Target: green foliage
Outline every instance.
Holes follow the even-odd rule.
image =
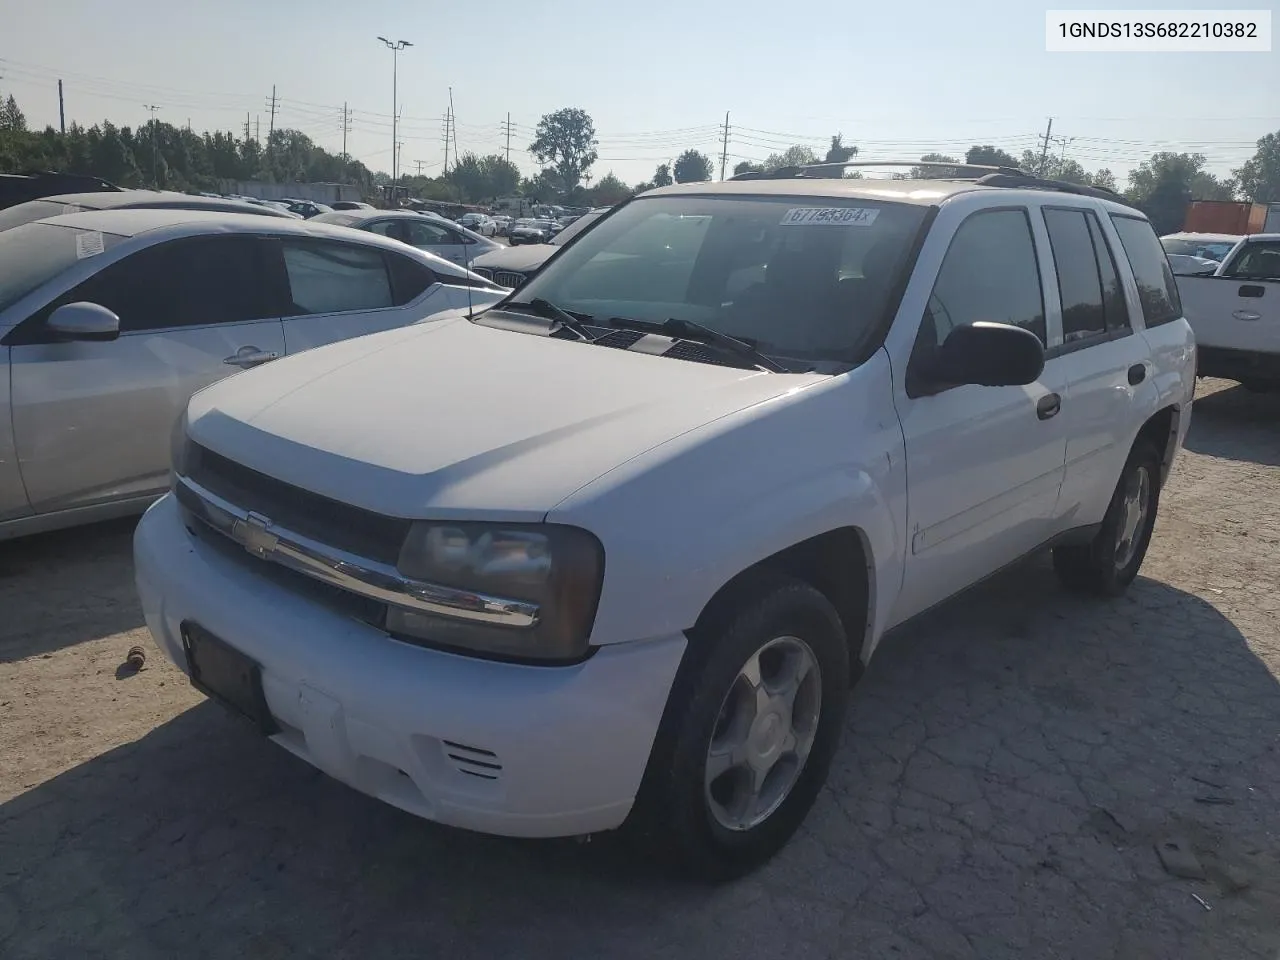
[[[906,178],[911,179],[944,179],[958,175],[958,171],[953,169],[932,167],[912,167]],[[960,163],[956,158],[938,153],[929,153],[922,156],[920,160],[926,163]]]
[[[152,185],[179,190],[217,190],[221,180],[260,180],[278,182],[341,182],[373,187],[374,177],[364,165],[328,152],[298,130],[277,129],[265,145],[251,139],[238,139],[233,133],[221,131],[198,133],[160,122],[133,129],[106,122],[88,128],[72,123],[64,136],[50,126],[39,132],[0,126],[0,173],[33,168],[98,176],[123,187]],[[10,98],[0,110],[0,116],[8,116]]]
[[[670,165],[664,163],[659,165],[655,170],[652,180],[653,187],[662,187],[671,185],[673,181]]]
[[[701,182],[710,180],[712,176],[712,165],[710,159],[704,154],[692,148],[683,152],[676,160],[674,166],[674,177],[677,183]]]
[[[595,130],[590,116],[580,108],[563,108],[541,118],[535,132],[535,138],[528,148],[536,160],[554,172],[556,192],[560,195],[567,195],[579,186],[584,176],[598,157]]]
[[[1129,173],[1129,187],[1126,192],[1130,200],[1146,213],[1157,233],[1163,234],[1181,229],[1187,206],[1191,200],[1231,200],[1232,193],[1230,185],[1220,181],[1203,170],[1206,161],[1204,155],[1161,152],[1156,154]]]
[[[764,170],[773,171],[783,167],[807,165],[818,162],[817,156],[811,148],[801,145],[796,145],[780,153],[772,154],[766,158],[763,164]]]
[[[10,131],[19,132],[26,131],[27,127],[25,116],[19,108],[11,93],[0,105],[0,131]]]
[[[1269,134],[1258,140],[1256,154],[1240,168],[1232,171],[1235,186],[1243,199],[1259,202],[1280,202],[1280,131]]]
[[[1017,159],[1005,151],[990,145],[975,145],[970,147],[965,156],[965,162],[969,164],[1017,167],[1021,165]]]
[[[596,183],[590,192],[593,206],[613,206],[631,196],[632,190],[610,171]]]
[[[518,190],[521,178],[519,170],[500,155],[479,156],[470,152],[463,155],[447,175],[448,182],[455,187],[460,198],[465,202],[478,203],[514,193]]]
[[[858,148],[853,145],[844,145],[841,132],[832,136],[830,146],[824,158],[824,162],[833,163],[850,161],[858,152]]]
[[[752,172],[763,172],[765,167],[759,164],[743,160],[733,166],[733,173],[735,176],[743,173]]]

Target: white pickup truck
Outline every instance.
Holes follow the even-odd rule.
[[[249,718],[264,735],[334,777],[422,818],[514,837],[579,835],[621,828],[707,875],[735,875],[771,856],[796,829],[817,797],[843,734],[851,684],[889,630],[1031,552],[1048,548],[1067,587],[1112,596],[1134,581],[1151,536],[1161,487],[1190,422],[1195,348],[1164,253],[1144,215],[1126,205],[1048,182],[988,173],[980,181],[835,179],[816,173],[655,189],[616,208],[583,232],[521,289],[479,316],[380,333],[287,358],[196,394],[175,430],[173,492],[149,510],[135,533],[136,576],[147,623],[159,646],[203,691]]]
[[[1178,276],[1177,281],[1184,312],[1193,329],[1198,347],[1198,376],[1235,379],[1251,390],[1268,391],[1280,388],[1280,233],[1248,235],[1242,238],[1215,269],[1204,274]]]

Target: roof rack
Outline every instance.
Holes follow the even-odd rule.
[[[815,173],[820,176],[827,171],[841,171],[850,167],[905,167],[913,169],[948,171],[948,175],[905,179],[935,179],[968,181],[980,186],[1045,190],[1097,198],[1132,206],[1123,195],[1110,189],[1039,177],[1016,167],[937,161],[846,161],[787,166],[768,172],[747,172],[733,176],[731,180],[791,179],[811,177]]]

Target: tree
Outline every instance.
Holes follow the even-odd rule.
[[[553,169],[564,193],[577,187],[598,157],[596,149],[598,142],[592,120],[586,112],[578,108],[563,108],[542,117],[536,129],[535,138],[528,149],[538,162]]]
[[[824,158],[824,162],[835,163],[846,162],[858,154],[858,148],[852,145],[846,146],[843,142],[841,132],[832,136],[830,146]]]
[[[24,132],[28,129],[25,117],[19,108],[12,94],[10,94],[0,107],[0,131]]]
[[[1236,187],[1243,199],[1258,202],[1280,201],[1280,131],[1268,134],[1257,141],[1257,149],[1255,155],[1232,173]]]
[[[912,167],[908,179],[944,179],[958,174],[956,170],[943,167]],[[920,160],[925,163],[959,163],[956,158],[938,153],[930,153],[922,156]]]
[[[599,180],[591,190],[593,205],[600,206],[613,206],[628,198],[633,192],[611,171]]]
[[[781,153],[773,154],[766,158],[763,164],[764,170],[773,171],[785,167],[813,164],[817,162],[817,156],[811,148],[801,145],[796,145]]]
[[[1113,191],[1117,191],[1117,184],[1113,174],[1108,168],[1103,168],[1091,174],[1086,182],[1095,187]]]
[[[694,149],[688,149],[676,159],[674,166],[674,177],[677,183],[699,182],[711,180],[712,175],[712,163],[707,156]]]
[[[1019,161],[1007,152],[991,145],[975,145],[970,147],[965,156],[965,163],[979,165],[986,165],[1016,167],[1020,166]]]
[[[733,174],[736,176],[744,173],[753,172],[764,172],[763,165],[743,160],[733,166]]]
[[[671,185],[673,181],[670,166],[664,163],[659,165],[656,169],[652,180],[653,187],[662,187]]]
[[[1130,200],[1146,213],[1157,233],[1162,234],[1179,230],[1183,223],[1187,206],[1192,199],[1231,199],[1231,188],[1203,170],[1206,160],[1203,155],[1159,152],[1128,174],[1129,186],[1126,193]]]

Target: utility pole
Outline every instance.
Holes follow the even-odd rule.
[[[720,174],[720,179],[722,182],[725,178],[727,160],[727,149],[729,138],[730,129],[729,120],[730,114],[727,110],[722,132],[722,152]]]
[[[268,147],[269,147],[274,130],[274,122],[278,100],[276,93],[276,87],[273,83],[272,94],[268,102],[270,110],[269,131]]]
[[[255,115],[255,139],[260,145],[260,115]]]
[[[398,52],[414,44],[404,40],[391,41],[384,37],[380,36],[376,38],[393,51],[393,148],[391,184],[394,189],[398,172],[398,105],[397,101],[398,67]]]
[[[245,138],[246,144],[251,140],[251,134],[250,115],[247,111],[246,115],[245,132]]]
[[[424,161],[418,159],[414,161],[417,167],[417,176],[420,177],[422,176],[422,168]]]
[[[511,137],[512,131],[512,125],[510,112],[508,112],[505,124],[506,144],[506,160],[509,165],[510,162]]]
[[[1053,118],[1049,118],[1047,128],[1043,138],[1042,152],[1039,166],[1038,175],[1043,176],[1046,168],[1048,144],[1050,142]]]
[[[442,176],[447,176],[449,167],[449,147],[453,123],[452,110],[452,106],[450,106],[447,111],[444,121],[443,139],[444,141],[444,166]]]
[[[151,126],[152,158],[152,172],[153,186],[158,189],[158,169],[155,112],[160,109],[160,106],[152,104],[144,104],[144,108],[150,112],[151,116],[150,122]]]
[[[455,169],[458,164],[458,158],[456,130],[456,121],[454,114],[452,95],[452,89],[450,85],[449,89],[449,113],[451,120],[451,126]]]
[[[59,78],[58,83],[59,115],[60,119],[60,131],[63,136],[66,132],[65,117],[63,86],[63,81]]]
[[[349,161],[347,150],[347,138],[350,128],[349,110],[346,102],[344,102],[343,109],[343,144],[342,153],[344,165],[344,175],[346,171],[346,166]]]

